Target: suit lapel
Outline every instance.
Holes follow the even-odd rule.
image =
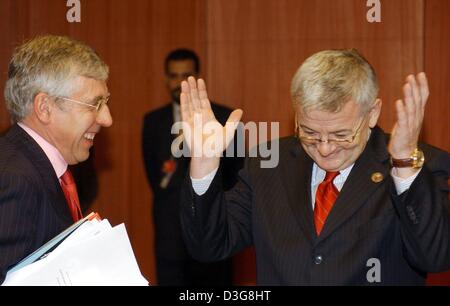
[[[334,232],[341,225],[345,222],[360,208],[365,204],[367,200],[382,184],[386,183],[386,180],[389,176],[389,171],[390,167],[388,162],[389,156],[386,145],[386,139],[381,129],[377,128],[372,129],[372,134],[366,147],[360,157],[356,162],[343,187],[327,219],[318,241],[322,240]],[[380,182],[373,182],[372,175],[377,172],[381,173],[384,179]]]
[[[311,176],[313,161],[303,150],[303,149],[296,139],[294,144],[291,148],[289,157],[287,162],[283,163],[282,174],[281,176],[284,181],[283,185],[286,189],[289,200],[289,205],[293,213],[296,220],[305,233],[308,240],[312,243],[315,239],[315,233],[313,221],[313,215],[310,192],[311,188]]]
[[[61,218],[70,223],[73,223],[67,203],[54,169],[41,147],[36,143],[32,137],[28,135],[25,131],[16,124],[11,127],[6,136],[10,142],[14,143],[19,149],[32,163],[39,174],[45,187],[49,194],[53,208]]]

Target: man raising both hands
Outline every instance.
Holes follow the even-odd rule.
[[[190,253],[199,261],[212,261],[229,257],[251,244],[255,245],[258,285],[419,285],[424,283],[427,272],[438,272],[450,269],[450,247],[449,206],[447,181],[450,170],[450,158],[448,153],[418,141],[429,91],[425,74],[409,75],[403,88],[404,99],[396,101],[397,120],[391,135],[387,135],[376,125],[383,105],[378,96],[378,82],[374,70],[364,57],[355,50],[325,50],[312,55],[300,67],[292,80],[291,93],[295,112],[296,136],[279,139],[279,164],[273,168],[260,167],[261,158],[248,158],[236,184],[230,191],[224,193],[220,182],[219,155],[228,143],[242,115],[242,110],[235,110],[230,116],[226,125],[211,135],[198,133],[207,125],[218,125],[211,110],[204,81],[191,78],[182,84],[181,105],[186,140],[191,150],[190,175],[182,189],[181,217],[184,236]],[[215,143],[213,152],[206,151],[210,143]]]

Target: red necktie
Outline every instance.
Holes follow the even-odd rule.
[[[83,217],[81,212],[77,190],[75,182],[73,176],[68,168],[65,173],[61,177],[61,186],[68,204],[71,214],[73,221],[76,222]]]
[[[316,194],[316,198],[314,210],[314,219],[317,235],[319,235],[324,225],[328,215],[332,208],[338,196],[339,192],[333,183],[334,178],[339,175],[339,172],[327,172],[324,180],[318,187]]]

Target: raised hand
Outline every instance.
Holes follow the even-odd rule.
[[[194,178],[199,178],[203,177],[218,167],[220,162],[221,155],[233,138],[234,134],[243,112],[239,109],[233,111],[230,115],[225,126],[222,126],[215,117],[208,97],[205,83],[201,78],[196,81],[194,77],[189,77],[187,81],[183,81],[181,85],[182,91],[180,96],[181,112],[183,124],[183,134],[191,153],[191,160],[190,175]]]
[[[417,145],[423,121],[426,103],[429,95],[429,91],[427,79],[425,73],[421,72],[417,76],[409,75],[406,79],[406,83],[403,87],[404,99],[396,101],[397,121],[394,126],[388,148],[392,158],[399,159],[409,158],[411,154]]]

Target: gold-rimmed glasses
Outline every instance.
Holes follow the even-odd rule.
[[[108,103],[110,97],[109,95],[105,97],[100,97],[93,102],[92,103],[88,103],[77,100],[72,99],[64,97],[58,96],[54,97],[60,99],[74,103],[81,105],[87,106],[94,109],[98,112],[102,109],[102,107]]]
[[[355,140],[358,135],[363,124],[365,118],[363,118],[359,124],[358,127],[354,133],[350,135],[346,135],[340,136],[338,135],[333,138],[327,137],[326,139],[316,132],[309,132],[305,131],[299,124],[296,128],[296,133],[301,142],[308,145],[316,145],[320,143],[325,143],[339,145],[345,145],[352,144]]]

